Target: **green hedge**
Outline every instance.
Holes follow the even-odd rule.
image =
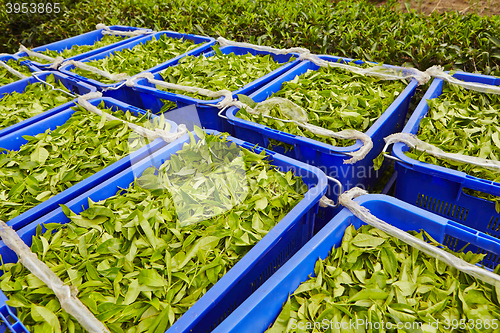
[[[84,0],[70,6],[62,15],[23,32],[16,40],[7,36],[0,37],[0,44],[6,52],[16,51],[20,41],[35,46],[62,39],[94,29],[97,23],[128,25],[193,33],[279,47],[303,46],[317,53],[338,55],[399,65],[406,63],[422,70],[437,64],[469,71],[500,76],[500,16],[481,17],[474,14],[462,15],[455,12],[429,15],[396,11],[395,1],[379,7],[366,2],[347,0],[336,3],[329,0],[248,1],[242,0],[227,0],[223,2],[212,0],[133,1],[101,0],[94,1]]]
[[[0,29],[2,33],[0,37],[0,53],[6,52],[10,53],[14,53],[18,51],[20,43],[28,46],[39,45],[43,45],[60,39],[60,36],[55,36],[44,34],[39,26],[51,21],[61,22],[64,15],[73,9],[77,1],[73,0],[0,0]],[[54,2],[58,2],[60,7],[60,12],[56,13],[52,11],[52,13],[38,12],[40,4],[43,4],[43,12],[48,4],[52,10]],[[8,13],[9,10],[14,10],[14,4],[21,6],[22,2],[26,4],[27,13]]]

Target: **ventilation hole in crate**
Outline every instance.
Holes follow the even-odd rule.
[[[448,209],[446,213],[446,215],[451,216],[451,215],[453,211],[453,206],[454,206],[453,204],[449,204]]]
[[[426,196],[424,199],[424,207],[428,209],[429,199],[430,198]]]
[[[466,221],[468,215],[469,209],[440,200],[432,197],[427,196],[423,194],[418,194],[416,204],[417,206],[436,213],[453,218],[460,221]]]
[[[326,216],[326,214],[325,209],[321,209],[321,207],[318,211],[317,216],[318,219],[325,220]]]
[[[445,238],[443,244],[447,247],[452,250],[455,250],[458,242],[458,239],[454,237],[449,235],[445,235]]]
[[[491,229],[492,228],[492,224],[494,220],[494,217],[492,216],[488,224],[487,229]]]
[[[425,197],[423,194],[418,196],[418,202],[419,200],[418,205],[418,206],[422,207],[424,203],[424,197]]]
[[[439,203],[438,206],[436,210],[436,212],[441,213],[443,209],[443,206],[444,202],[440,200],[439,199]]]
[[[459,220],[460,220],[464,221],[465,219],[465,217],[468,211],[468,208],[467,210],[464,208],[462,208],[461,215],[460,213]]]
[[[453,250],[454,248],[453,246],[455,239],[454,237],[450,236],[449,239],[447,246],[449,249]]]
[[[485,254],[484,258],[483,259],[480,263],[485,266],[491,269],[494,269],[495,267],[496,266],[492,263],[496,261],[495,259],[496,257],[497,256],[492,253],[483,249],[480,249],[477,253],[481,254]]]
[[[449,235],[445,235],[444,242],[443,240],[443,245],[447,246],[448,247],[450,240],[450,239]]]
[[[271,262],[263,271],[257,279],[256,278],[252,284],[251,282],[251,289],[252,293],[254,292],[268,279],[288,260],[290,256],[292,256],[296,248],[297,240],[294,238],[283,248],[281,252],[277,254],[277,255]]]
[[[445,239],[443,243],[446,247],[451,248],[452,246],[451,244],[453,240],[451,236],[447,235],[446,234]]]

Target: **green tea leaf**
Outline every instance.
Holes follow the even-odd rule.
[[[398,267],[398,262],[394,252],[389,249],[384,247],[381,251],[380,254],[384,270],[393,278],[396,274]]]
[[[241,94],[237,94],[239,100],[243,103],[247,105],[252,108],[255,108],[257,104],[253,99],[248,96]]]
[[[170,326],[223,276],[301,200],[307,189],[299,178],[290,173],[285,174],[273,167],[265,157],[227,142],[223,136],[205,135],[203,139],[185,145],[158,169],[148,168],[135,182],[104,200],[96,202],[89,200],[89,208],[77,214],[62,204],[62,210],[71,222],[60,225],[55,221],[46,225],[44,233],[41,226],[33,238],[32,251],[42,260],[47,263],[64,282],[78,288],[80,298],[93,314],[112,330],[125,332],[139,328],[143,331],[163,331]],[[21,320],[29,316],[30,306],[27,300],[39,306],[58,303],[52,291],[29,276],[30,272],[19,265],[3,266],[5,272],[0,278],[0,286],[17,307]],[[146,183],[166,184],[167,176],[169,182],[179,184],[187,195],[199,200],[201,196],[214,194],[213,185],[217,180],[226,186],[217,187],[218,199],[215,194],[202,212],[196,205],[187,213],[211,216],[182,227],[177,204],[186,204],[186,200],[174,203],[174,190],[142,185]],[[229,177],[219,172],[229,165],[234,166],[234,159],[241,161],[241,171],[248,183],[248,191],[234,197],[241,201],[226,210],[221,209],[227,204],[225,195],[230,191],[237,192],[234,172]],[[62,329],[66,330],[68,314],[60,308],[51,307]],[[43,181],[28,174],[26,187],[41,186]],[[267,205],[264,212],[255,207],[255,198],[247,193],[259,193],[258,198]],[[23,321],[28,324],[30,331],[43,330],[45,324]],[[189,180],[194,177],[199,182],[197,192],[193,192]],[[273,201],[286,196],[286,200],[275,206]],[[25,183],[21,182],[15,190],[21,193]],[[75,333],[84,330],[75,322]],[[67,169],[61,171],[59,177],[69,173]],[[47,168],[47,177],[55,172]],[[94,117],[94,125],[99,123],[98,117]]]
[[[31,315],[34,320],[39,322],[43,321],[50,325],[51,329],[51,332],[60,333],[61,331],[60,325],[58,320],[54,313],[45,307],[37,306],[32,304],[31,309]]]
[[[139,283],[137,279],[133,279],[131,283],[129,284],[128,289],[123,302],[124,305],[129,305],[135,301],[139,295],[140,292]]]
[[[382,290],[378,289],[365,289],[356,294],[348,300],[350,301],[348,302],[353,302],[358,300],[367,299],[379,299],[383,300],[387,298],[388,294],[388,293]]]
[[[161,276],[160,276],[156,270],[152,269],[144,269],[139,272],[138,279],[139,283],[150,287],[161,287],[166,286],[165,282]]]
[[[43,165],[49,156],[49,153],[45,148],[41,147],[37,147],[35,151],[30,156],[32,161],[38,162]]]
[[[384,243],[385,239],[378,237],[373,237],[375,236],[360,233],[360,234],[356,235],[351,242],[354,245],[358,247],[375,247],[380,245]]]

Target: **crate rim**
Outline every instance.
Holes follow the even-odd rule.
[[[96,29],[81,34],[69,37],[64,39],[40,46],[31,49],[32,51],[37,52],[45,51],[51,47],[57,47],[58,44],[64,41],[91,35],[95,34],[99,31],[103,31],[105,29]],[[130,38],[119,41],[115,43],[103,46],[97,49],[78,54],[69,58],[65,59],[65,61],[70,60],[81,59],[85,58],[85,54],[96,54],[102,52],[96,52],[100,49],[110,48],[113,45],[118,46],[143,37],[144,36],[131,36]],[[125,31],[145,30],[152,33],[152,29],[145,28],[141,28],[129,26],[117,25],[113,25],[108,27],[112,30],[121,29]],[[41,70],[48,68],[51,64],[42,64],[37,61],[29,60],[29,61],[33,66],[37,67]],[[20,58],[28,56],[27,52],[19,51],[14,54]]]
[[[33,75],[0,87],[0,99],[11,93],[17,91],[12,89],[15,86],[27,84],[39,83],[39,79],[43,81],[49,75],[54,75],[55,79],[59,79],[61,84],[65,85],[61,80],[66,80],[75,81],[76,84],[82,88],[88,89],[90,93],[98,90],[96,88],[86,83],[79,81],[60,72],[56,71],[42,71],[31,74]],[[45,118],[49,117],[65,108],[73,106],[76,100],[77,95],[73,100],[50,109],[32,117],[26,119],[20,122],[2,129],[0,129],[0,138],[4,136]]]
[[[46,212],[46,214],[34,219],[32,216],[40,210],[45,210],[50,206],[59,201],[66,196],[75,191],[81,191],[81,188],[90,184],[100,177],[104,177],[99,174],[109,168],[106,172],[115,172],[114,169],[120,165],[117,163],[125,163],[127,159],[131,161],[144,154],[143,150],[146,151],[151,148],[156,148],[163,140],[159,138],[141,148],[135,152],[131,152],[115,162],[103,168],[99,171],[73,185],[65,190],[58,193],[51,198],[38,204],[30,209],[6,222],[6,224],[16,229],[20,230],[26,226],[26,220],[31,220],[28,225],[54,210],[54,208]],[[109,97],[101,97],[97,98],[91,99],[87,101],[96,107],[102,100],[109,105],[130,109],[140,114],[146,114],[146,111],[132,106],[128,104]],[[56,109],[60,109],[58,113],[65,111],[76,105],[74,105],[70,102],[62,105]],[[167,119],[165,120],[171,124],[171,132],[177,131],[177,124]],[[18,131],[20,137],[25,128],[20,128],[10,133],[11,135],[15,135]],[[46,118],[38,120],[40,121],[47,121],[58,114],[54,114]],[[149,113],[153,119],[159,116]],[[146,157],[145,156],[140,158],[142,159]]]
[[[29,68],[30,72],[34,73],[43,71],[43,70],[31,62],[21,61],[20,64]],[[6,61],[3,59],[12,60],[20,60],[20,57],[15,54],[0,54],[0,61]],[[0,86],[0,88],[4,87],[12,83],[20,81],[21,79],[16,81]],[[27,76],[28,78],[31,76]]]
[[[142,71],[136,75],[153,72],[159,67],[166,66],[167,64],[174,63],[183,57],[205,51],[208,48],[216,43],[215,39],[211,37],[197,35],[193,34],[176,32],[168,30],[164,30],[143,36],[119,45],[115,47],[79,60],[81,62],[88,62],[94,60],[99,60],[109,56],[113,53],[128,48],[132,48],[137,45],[143,44],[153,38],[166,34],[176,35],[179,37],[171,37],[169,38],[184,39],[188,39],[199,38],[204,40],[204,42],[200,42],[198,47],[186,52],[146,70]],[[110,84],[106,84],[99,81],[82,76],[70,71],[75,67],[72,65],[66,65],[59,68],[60,71],[70,76],[76,77],[80,80],[85,79],[89,83],[101,89],[112,88],[120,86],[125,80]]]
[[[343,208],[339,213],[328,222],[322,230],[321,230],[286,263],[265,282],[234,311],[212,332],[217,333],[237,332],[238,327],[241,329],[251,318],[247,318],[248,314],[256,315],[259,313],[252,313],[259,305],[262,308],[263,303],[266,298],[276,298],[277,294],[276,290],[281,282],[290,279],[290,276],[298,276],[296,271],[301,264],[311,258],[313,254],[321,253],[320,257],[316,256],[312,266],[312,271],[310,275],[314,275],[314,266],[318,258],[324,260],[331,252],[331,250],[335,245],[331,243],[332,235],[339,230],[339,226],[351,217],[358,219],[348,208]],[[401,208],[409,213],[416,213],[426,219],[431,220],[436,223],[444,234],[448,225],[456,227],[457,223],[443,217],[437,215],[393,197],[381,194],[365,194],[353,200],[362,206],[367,203],[372,203]],[[499,251],[500,248],[500,240],[494,238],[490,239]],[[470,234],[473,230],[479,233],[475,229],[469,228],[470,230],[463,229]],[[281,301],[279,305],[280,311],[276,316],[280,313],[283,304]],[[307,280],[301,277],[299,284]],[[294,292],[295,289],[288,292],[288,296]],[[346,229],[340,230],[342,236]],[[325,252],[326,247],[329,251],[325,254],[320,252]],[[274,318],[270,325],[276,320]]]
[[[471,186],[477,186],[479,183],[483,190],[490,190],[500,194],[500,182],[495,182],[469,175],[464,172],[412,159],[404,153],[410,148],[404,143],[398,142],[393,145],[392,155],[400,159],[402,162],[397,161],[396,163],[404,168],[408,168],[445,179],[457,182],[466,187],[468,183]],[[420,121],[427,115],[429,108],[426,100],[437,98],[441,95],[440,91],[445,83],[444,79],[434,78],[430,86],[421,100],[418,104],[412,115],[403,129],[402,133],[406,133],[417,134],[420,127]],[[490,84],[500,85],[500,78],[487,75],[464,72],[459,71],[453,74],[452,76],[463,80],[467,82],[476,82],[479,80],[487,80],[492,82]],[[482,198],[476,198],[481,200],[490,201]]]
[[[181,331],[186,332],[190,325],[195,325],[198,318],[202,317],[203,313],[210,310],[214,303],[223,298],[224,294],[239,283],[237,278],[252,268],[249,264],[256,264],[258,258],[266,253],[279,238],[291,227],[296,223],[297,212],[307,215],[312,208],[318,204],[319,200],[326,191],[327,183],[326,175],[319,169],[288,157],[257,146],[228,135],[227,140],[247,149],[255,148],[256,153],[264,151],[267,156],[273,159],[302,168],[315,175],[317,179],[316,184],[308,189],[301,201],[289,212],[257,243],[221,278],[186,312],[165,332]],[[147,159],[166,155],[171,156],[179,150],[172,151],[179,145],[190,141],[190,135],[186,134],[172,143],[161,148],[141,160],[137,164],[147,164]],[[134,168],[133,165],[103,182],[65,204],[69,207],[88,197],[92,193],[120,178]],[[18,235],[22,237],[40,224],[50,220],[53,215],[60,212],[63,208],[58,208],[34,221],[17,231]],[[221,133],[213,130],[204,130],[205,133],[217,135]],[[5,294],[0,290],[0,301]],[[6,244],[0,240],[0,249]],[[196,133],[192,132],[196,139]]]
[[[204,100],[195,98],[185,95],[166,91],[162,91],[152,87],[146,86],[142,84],[146,79],[142,78],[134,82],[133,89],[135,90],[153,95],[159,98],[162,94],[174,98],[180,98],[185,103],[193,104],[197,106],[201,106],[209,104],[216,104],[225,99],[222,97],[211,100]],[[243,91],[250,88],[269,77],[279,72],[284,72],[281,74],[284,74],[297,66],[303,61],[299,59],[300,54],[296,53],[291,53],[289,54],[297,58],[289,63],[283,63],[281,67],[279,67],[274,70],[234,91],[231,92],[233,97]],[[279,55],[272,52],[266,51],[257,51],[249,47],[228,45],[226,46],[220,47],[220,51],[224,52],[225,51],[237,49],[242,50],[251,50],[263,55]],[[161,74],[159,73],[169,67],[173,67],[179,65],[176,63],[152,72],[155,76]],[[211,50],[198,55],[197,57],[203,56],[210,57],[215,55],[215,51]],[[277,78],[282,75],[280,74]],[[229,54],[234,52],[229,52]]]
[[[230,122],[238,123],[241,127],[256,129],[260,131],[272,131],[278,133],[283,136],[291,137],[298,142],[308,146],[312,146],[320,152],[332,155],[349,153],[357,150],[362,147],[362,142],[358,139],[352,146],[343,147],[333,146],[319,141],[285,132],[280,130],[276,130],[255,122],[247,121],[237,117],[236,114],[239,110],[239,108],[232,106],[225,113]],[[374,123],[367,130],[365,134],[372,137],[375,131],[382,126],[385,121],[396,111],[396,105],[402,102],[407,96],[411,94],[418,84],[417,79],[412,79]],[[355,62],[356,64],[371,63],[360,60],[329,55],[319,55],[320,59],[328,61],[336,62],[340,60],[347,63],[351,62]],[[281,79],[281,75],[249,96],[252,98],[258,94],[262,93],[275,82]],[[316,65],[311,61],[307,60],[293,68],[293,71],[311,64]],[[384,67],[393,68],[403,68],[398,66],[383,64]],[[287,73],[282,74],[286,75]]]

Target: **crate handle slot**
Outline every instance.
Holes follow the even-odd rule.
[[[460,188],[459,195],[463,193],[465,194],[464,189],[468,189],[486,194],[500,197],[500,186],[491,181],[485,182],[478,179],[470,178],[466,176],[463,181]],[[472,196],[477,197],[477,195],[473,194],[467,194]]]
[[[445,233],[466,242],[474,245],[491,252],[498,253],[500,250],[500,245],[497,239],[481,232],[452,221],[448,221],[448,225],[446,227],[446,231]]]
[[[275,154],[275,152],[274,152],[258,146],[259,145],[253,145],[247,142],[245,142],[241,144],[241,147],[245,148],[258,154],[259,154],[263,151],[267,152],[266,153],[266,155],[271,155],[271,156]]]

